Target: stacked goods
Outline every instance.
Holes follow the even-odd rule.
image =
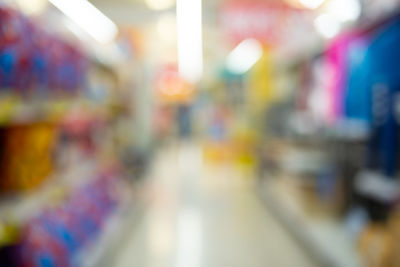
[[[52,153],[54,149],[56,138],[56,131],[54,125],[45,123],[36,123],[25,125],[17,125],[10,127],[0,129],[0,178],[0,192],[5,193],[24,191],[32,189],[39,185],[50,173],[53,169],[53,160]]]
[[[14,266],[69,266],[73,265],[82,250],[97,237],[104,227],[107,220],[113,213],[120,203],[121,180],[118,174],[115,170],[110,170],[98,174],[89,182],[80,187],[75,191],[70,193],[62,203],[52,206],[36,216],[30,219],[21,230],[19,240],[15,245],[8,247],[7,258],[3,259]]]
[[[18,12],[18,11],[5,7],[0,7],[0,88],[7,92],[12,91],[26,94],[30,93],[49,94],[59,93],[60,92],[70,94],[75,92],[84,86],[87,73],[87,58],[79,49],[55,36],[47,33]]]
[[[83,260],[81,256],[99,237],[106,229],[108,222],[123,205],[128,187],[126,181],[120,175],[118,155],[114,148],[114,133],[110,123],[119,115],[111,114],[105,101],[112,86],[103,83],[94,88],[99,77],[98,72],[104,66],[89,60],[88,56],[81,51],[79,44],[67,42],[57,35],[47,32],[19,12],[4,5],[0,5],[0,266],[80,266]],[[93,97],[94,91],[104,93],[104,97]]]

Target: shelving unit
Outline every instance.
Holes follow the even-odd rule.
[[[10,220],[20,222],[24,222],[39,211],[60,201],[64,195],[82,185],[88,183],[97,169],[95,161],[88,159],[72,166],[72,167],[62,171],[55,171],[47,181],[37,189],[24,195],[3,197],[0,201],[0,220]]]
[[[320,266],[339,267],[362,267],[361,262],[356,247],[355,240],[352,239],[350,234],[341,222],[332,218],[314,218],[306,214],[304,210],[298,202],[294,195],[287,186],[282,186],[277,180],[269,179],[261,180],[257,189],[258,193],[268,209],[274,214],[316,261]]]
[[[91,267],[108,266],[110,257],[114,256],[115,251],[119,248],[119,243],[124,239],[124,235],[132,228],[132,222],[142,213],[138,208],[137,198],[127,195],[120,207],[118,209],[106,223],[102,232],[95,242],[91,244],[85,249],[78,254],[75,260],[77,267]]]
[[[40,20],[32,19],[21,11],[17,5],[5,3],[1,6],[2,22],[12,34],[0,33],[3,43],[1,56],[10,58],[10,62],[2,62],[0,69],[2,79],[0,87],[0,126],[2,138],[1,161],[3,168],[0,201],[0,266],[6,261],[15,266],[32,262],[47,261],[54,265],[98,266],[98,257],[108,250],[118,235],[128,213],[132,211],[132,187],[122,170],[122,145],[116,140],[126,133],[128,139],[134,139],[130,132],[121,132],[116,129],[121,123],[132,132],[134,120],[131,108],[133,100],[131,96],[133,75],[127,75],[127,64],[135,64],[131,57],[132,47],[127,46],[122,50],[115,35],[108,45],[103,45],[88,36],[78,36],[65,25],[66,16],[50,5],[42,11]],[[54,24],[51,28],[46,23]]]

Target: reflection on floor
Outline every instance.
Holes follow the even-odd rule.
[[[155,163],[146,187],[146,211],[144,217],[126,234],[120,249],[115,257],[115,261],[111,266],[122,267],[134,266],[143,267],[262,267],[268,266],[275,267],[312,267],[313,263],[290,237],[282,227],[267,211],[253,191],[251,179],[242,175],[229,166],[208,167],[203,164],[201,147],[193,144],[181,144],[160,151],[155,159]]]

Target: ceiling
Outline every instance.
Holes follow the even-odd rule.
[[[165,10],[153,10],[148,7],[145,0],[90,0],[93,4],[114,21],[118,24],[123,25],[139,25],[148,23],[153,21],[161,15],[170,12],[175,12],[175,7]],[[218,6],[223,0],[203,0],[203,14],[205,24],[214,22],[215,14]]]

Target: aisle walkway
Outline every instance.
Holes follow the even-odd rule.
[[[203,165],[201,147],[191,144],[181,144],[161,151],[155,160],[154,168],[149,179],[146,192],[148,206],[144,218],[126,234],[126,239],[116,257],[114,266],[119,267],[265,267],[312,267],[310,260],[284,230],[266,210],[252,190],[251,179],[242,177],[229,166],[207,167]]]

